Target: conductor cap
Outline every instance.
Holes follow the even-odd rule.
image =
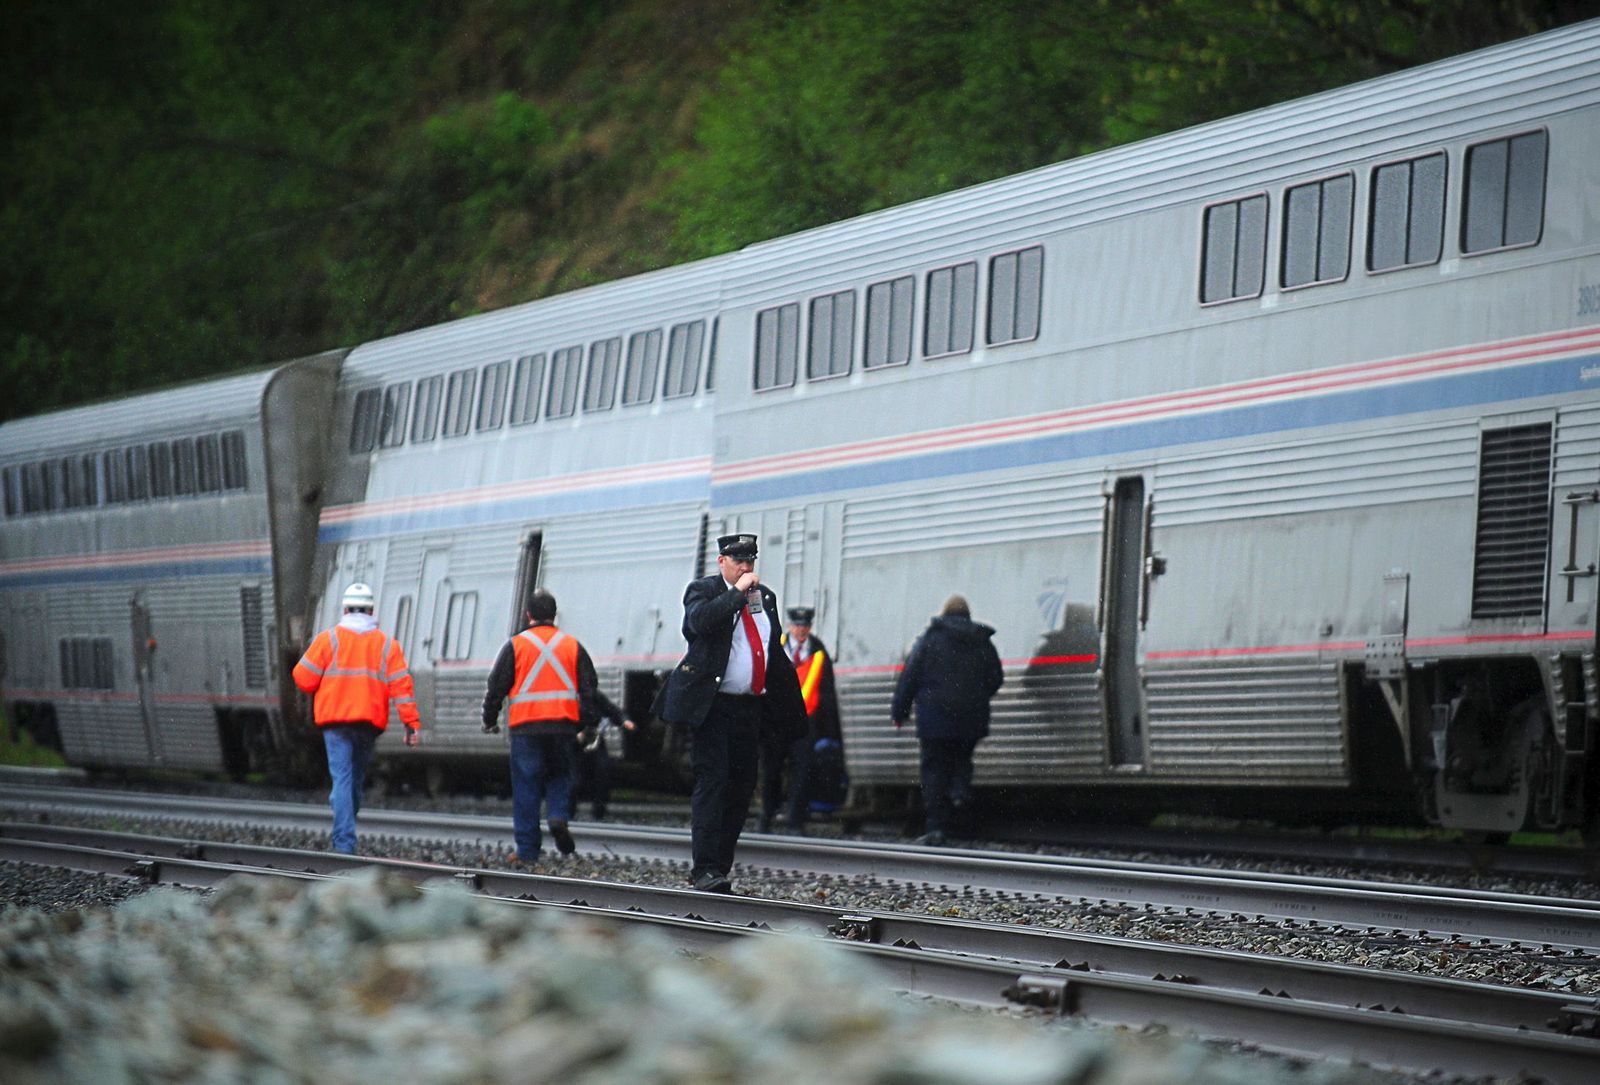
[[[758,554],[757,536],[753,534],[732,534],[719,537],[717,541],[719,555],[738,560],[754,561]]]
[[[786,613],[791,624],[802,626],[812,626],[816,608],[804,606],[789,607]]]

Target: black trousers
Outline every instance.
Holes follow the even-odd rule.
[[[769,823],[784,802],[784,774],[787,767],[789,785],[786,812],[789,827],[793,829],[803,825],[809,812],[809,772],[812,750],[812,740],[807,736],[787,742],[763,737],[761,749],[760,784],[762,822]]]
[[[601,738],[593,751],[578,750],[575,766],[576,771],[573,798],[574,811],[580,800],[587,799],[591,804],[593,817],[598,820],[606,816],[612,786],[610,758],[605,739]]]
[[[921,740],[921,779],[926,833],[948,831],[953,807],[965,802],[969,796],[973,774],[973,755],[978,739],[960,738],[927,738]]]
[[[709,873],[726,874],[731,870],[735,848],[747,816],[756,785],[760,743],[762,708],[760,697],[717,694],[705,719],[691,733],[691,759],[694,781],[691,803],[692,858],[691,879]]]

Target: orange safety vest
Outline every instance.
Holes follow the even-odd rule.
[[[796,672],[799,679],[804,702],[808,716],[815,714],[820,702],[820,689],[825,653],[817,648],[806,660],[796,666]]]
[[[524,630],[513,639],[516,666],[508,717],[510,727],[541,721],[563,720],[578,724],[580,719],[580,704],[577,684],[579,645],[576,639],[552,626],[540,626]]]
[[[317,725],[362,722],[371,723],[381,731],[387,727],[391,697],[404,724],[415,731],[420,725],[412,680],[402,649],[394,639],[376,628],[365,633],[337,626],[319,633],[293,670],[294,681],[301,690],[314,696],[314,718]]]

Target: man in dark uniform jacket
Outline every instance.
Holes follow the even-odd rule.
[[[753,572],[758,549],[754,534],[736,534],[719,537],[718,573],[692,581],[685,590],[683,632],[689,650],[670,674],[657,700],[656,714],[667,722],[689,726],[693,774],[691,884],[704,891],[732,892],[730,874],[735,849],[756,786],[758,753],[763,736],[789,741],[807,733],[806,712],[793,666],[782,646],[776,595]]]
[[[789,789],[786,813],[788,831],[802,836],[809,809],[813,758],[818,742],[826,739],[838,744],[842,734],[832,659],[821,640],[811,632],[816,609],[798,606],[788,608],[789,627],[782,644],[795,668],[809,722],[808,733],[791,741],[765,740],[761,751],[761,812],[757,822],[758,831],[770,833],[774,817],[783,799],[784,772],[787,766]]]

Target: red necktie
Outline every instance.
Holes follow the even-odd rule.
[[[741,619],[752,655],[752,667],[751,690],[753,694],[760,694],[764,692],[765,670],[764,652],[758,630],[750,609],[748,605],[741,609]]]

